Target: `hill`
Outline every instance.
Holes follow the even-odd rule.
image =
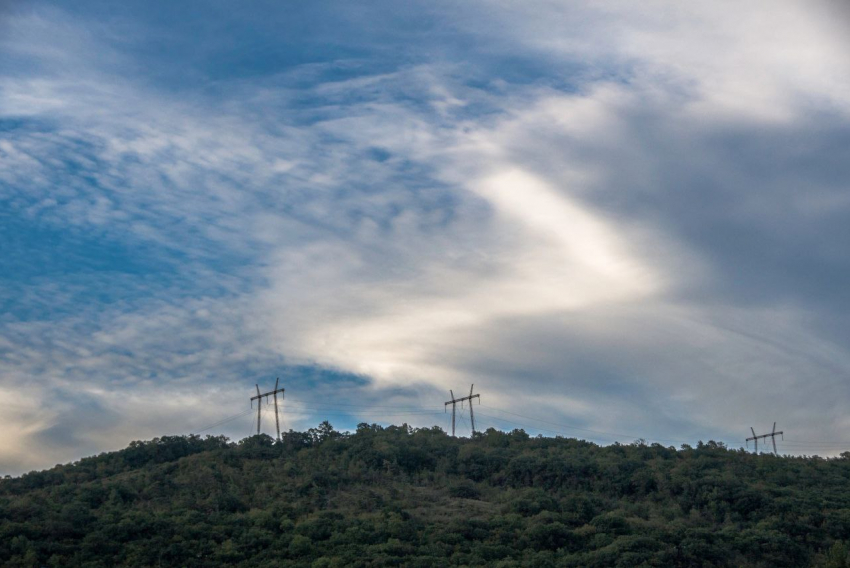
[[[254,436],[233,444],[223,437],[164,437],[48,470],[0,481],[0,564],[7,566],[436,566],[440,565],[553,566],[847,566],[850,521],[850,459],[757,456],[710,442],[680,449],[640,444],[601,447],[575,439],[531,437],[519,430],[508,433],[490,430],[471,439],[449,437],[441,430],[361,425],[354,434],[338,433],[325,422],[314,430],[286,433],[279,443],[266,436]]]

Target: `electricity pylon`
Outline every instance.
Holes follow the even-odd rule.
[[[456,411],[456,404],[461,403],[463,409],[463,401],[470,401],[470,419],[473,437],[475,433],[475,429],[473,408],[472,401],[473,398],[478,398],[480,403],[480,395],[478,394],[473,395],[473,391],[474,383],[470,389],[470,394],[467,396],[459,398],[455,398],[451,389],[450,393],[453,399],[444,403],[444,409],[447,405],[452,404],[452,437],[455,437]]]
[[[775,440],[775,435],[780,435],[783,441],[784,439],[784,432],[782,431],[777,432],[775,428],[776,428],[776,424],[774,421],[772,432],[767,434],[760,435],[756,435],[754,430],[751,426],[752,437],[746,438],[747,445],[750,440],[754,441],[754,450],[757,455],[758,453],[758,439],[764,439],[770,437],[772,441],[773,451],[775,455],[778,455]]]
[[[257,390],[257,396],[250,398],[252,407],[253,405],[253,401],[257,399],[258,405],[257,428],[257,434],[260,435],[261,423],[261,406],[262,398],[265,397],[268,405],[268,397],[272,395],[274,402],[277,439],[280,440],[280,434],[279,417],[277,393],[281,393],[281,398],[283,398],[285,389],[279,387],[279,378],[276,378],[276,382],[274,390],[261,394],[258,385],[255,385]]]

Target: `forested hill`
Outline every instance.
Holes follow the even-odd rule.
[[[132,443],[128,448],[46,471],[0,481],[0,563],[4,566],[444,566],[846,566],[850,536],[850,459],[760,457],[711,443],[677,450],[656,445],[600,446],[572,439],[531,438],[522,431],[506,433],[491,430],[472,439],[452,439],[441,430],[361,425],[354,434],[341,434],[326,423],[305,433],[288,432],[279,443],[264,435],[232,443],[221,437],[170,437]]]

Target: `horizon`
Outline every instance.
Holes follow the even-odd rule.
[[[293,6],[260,1],[237,6],[223,2],[0,2],[0,422],[0,476],[39,469],[170,433],[206,428],[234,439],[249,428],[249,400],[281,379],[286,429],[301,429],[333,410],[340,428],[405,415],[417,427],[474,383],[482,401],[481,426],[528,422],[604,442],[707,439],[738,443],[777,424],[779,453],[836,456],[850,448],[850,321],[850,157],[848,10],[829,1],[691,5],[534,1],[519,6],[502,0],[352,4],[336,0]]]
[[[478,438],[494,434],[510,436],[521,434],[526,436],[528,440],[541,440],[546,439],[585,444],[601,449],[614,446],[628,446],[652,448],[661,448],[678,452],[709,450],[722,450],[740,454],[750,454],[754,456],[768,456],[779,459],[826,460],[847,460],[850,452],[844,452],[840,455],[832,456],[825,456],[814,454],[801,454],[775,453],[771,450],[756,452],[744,446],[734,447],[721,441],[710,439],[681,444],[680,446],[668,445],[639,438],[627,443],[616,441],[608,443],[601,443],[575,436],[549,431],[548,435],[541,432],[534,434],[534,428],[530,426],[531,432],[524,428],[518,427],[511,430],[488,427],[484,430],[476,430],[474,437],[471,433],[454,435],[438,424],[415,427],[407,423],[360,423],[353,429],[345,429],[337,430],[330,421],[324,420],[314,426],[301,430],[281,431],[280,438],[266,432],[254,433],[237,439],[221,434],[200,434],[196,433],[180,434],[168,434],[145,440],[133,440],[124,447],[116,449],[107,449],[94,454],[80,457],[72,461],[57,464],[38,470],[30,470],[13,476],[8,474],[0,476],[0,480],[7,479],[18,479],[29,474],[38,474],[58,468],[79,466],[86,460],[122,452],[139,444],[144,445],[159,441],[170,443],[176,438],[204,440],[211,439],[219,440],[233,446],[239,446],[255,437],[269,441],[273,445],[287,443],[286,438],[299,434],[304,435],[320,431],[325,424],[334,433],[344,437],[358,435],[363,425],[371,430],[377,426],[381,431],[391,429],[406,429],[411,433],[421,430],[430,431],[438,431],[446,437],[471,442]]]
[[[468,422],[458,429],[456,435],[451,434],[451,425],[446,428],[436,422],[417,426],[404,422],[360,422],[353,428],[336,429],[330,420],[325,419],[313,426],[306,427],[302,430],[281,429],[279,435],[273,431],[269,433],[264,426],[260,430],[238,438],[220,434],[209,433],[213,426],[187,433],[167,433],[148,439],[131,440],[124,448],[104,449],[94,454],[79,457],[71,461],[12,475],[0,475],[0,479],[16,479],[28,474],[44,472],[57,468],[75,466],[86,460],[109,454],[119,453],[138,444],[147,444],[160,440],[166,441],[175,438],[218,439],[237,446],[252,438],[258,437],[269,440],[274,444],[286,443],[287,436],[317,432],[325,425],[333,432],[342,435],[356,435],[363,426],[382,429],[405,428],[411,432],[419,430],[436,430],[450,438],[472,441],[478,437],[495,433],[506,435],[524,434],[530,439],[546,439],[570,441],[588,444],[600,448],[616,446],[659,447],[678,452],[706,449],[720,449],[733,452],[751,454],[755,456],[768,455],[777,458],[837,460],[846,459],[850,451],[827,456],[816,453],[775,453],[766,443],[761,452],[747,442],[743,445],[710,438],[681,442],[677,445],[668,439],[665,444],[657,440],[649,440],[639,437],[630,441],[612,440],[602,443],[598,438],[582,437],[578,434],[539,428],[534,425],[502,420],[502,426],[487,426],[475,429],[474,434]],[[245,412],[225,419],[223,423],[246,416]],[[616,435],[611,433],[594,432],[598,435]],[[252,427],[256,422],[251,408]],[[513,424],[513,428],[504,427],[509,423]],[[521,417],[534,422],[532,417]],[[550,427],[559,425],[546,422]]]

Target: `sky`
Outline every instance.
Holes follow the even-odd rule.
[[[782,430],[781,453],[834,455],[850,448],[850,255],[850,42],[845,38],[849,14],[839,1],[702,2],[552,1],[304,2],[6,1],[0,7],[0,474],[16,475],[159,436],[190,433],[249,436],[257,424],[248,398],[280,380],[284,393],[282,430],[311,428],[325,419],[345,430],[360,422],[450,427],[444,402],[476,385],[475,425],[583,438],[600,443],[647,441],[676,446],[712,439],[740,448],[751,431]],[[274,435],[274,417],[264,405],[262,431]],[[470,435],[468,408],[464,406],[457,434]]]

